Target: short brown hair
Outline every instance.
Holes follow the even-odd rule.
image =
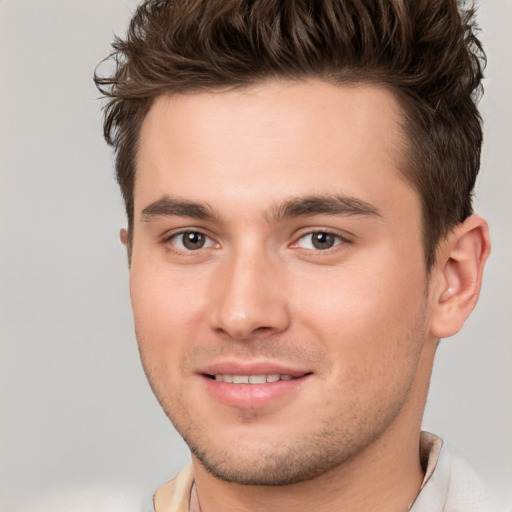
[[[138,139],[141,125],[154,99],[162,94],[187,93],[222,87],[242,87],[275,78],[294,80],[316,78],[334,83],[377,83],[391,90],[402,106],[405,132],[408,144],[405,177],[416,189],[421,197],[423,213],[423,235],[427,269],[433,265],[438,241],[472,213],[472,193],[479,168],[482,139],[481,119],[476,105],[480,92],[485,56],[476,34],[473,6],[468,7],[458,0],[146,0],[136,10],[125,39],[116,38],[109,58],[116,64],[112,76],[95,76],[96,85],[106,98],[103,135],[115,151],[117,179],[124,197],[130,234],[133,223],[133,195]]]

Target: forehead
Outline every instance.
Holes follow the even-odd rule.
[[[141,128],[134,195],[136,212],[165,194],[178,195],[204,202],[220,202],[224,207],[242,200],[246,210],[250,208],[261,209],[266,202],[278,202],[287,196],[298,196],[306,194],[341,193],[369,201],[379,196],[394,195],[387,189],[408,187],[399,171],[404,153],[400,109],[393,95],[384,88],[370,85],[334,85],[316,81],[290,82],[275,81],[237,90],[207,92],[158,97],[150,110]]]

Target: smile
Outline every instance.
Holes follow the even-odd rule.
[[[280,381],[287,381],[297,378],[290,375],[284,374],[279,374],[246,375],[220,374],[216,374],[210,377],[218,381],[227,383],[240,384],[259,384],[272,383]]]
[[[202,381],[207,391],[215,400],[231,407],[246,409],[255,409],[264,407],[274,403],[279,403],[283,405],[296,397],[300,390],[313,376],[312,372],[296,371],[292,370],[288,372],[275,368],[266,370],[262,368],[258,371],[254,369],[248,369],[229,372],[226,368],[223,372],[220,368],[202,373]]]

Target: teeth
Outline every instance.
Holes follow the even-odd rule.
[[[251,375],[250,377],[249,375],[248,382],[251,384],[262,384],[266,383],[266,376],[264,375]]]
[[[276,382],[280,380],[287,381],[295,378],[290,375],[285,374],[281,375],[280,374],[244,375],[219,374],[214,375],[216,381],[220,381],[228,383],[241,384],[260,384]]]

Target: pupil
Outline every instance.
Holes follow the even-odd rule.
[[[196,232],[189,232],[184,235],[183,239],[183,243],[186,248],[192,250],[199,249],[203,247],[205,242],[205,238],[203,234]]]
[[[312,240],[313,244],[316,249],[327,249],[332,247],[334,243],[334,236],[328,233],[319,232],[314,234]]]

